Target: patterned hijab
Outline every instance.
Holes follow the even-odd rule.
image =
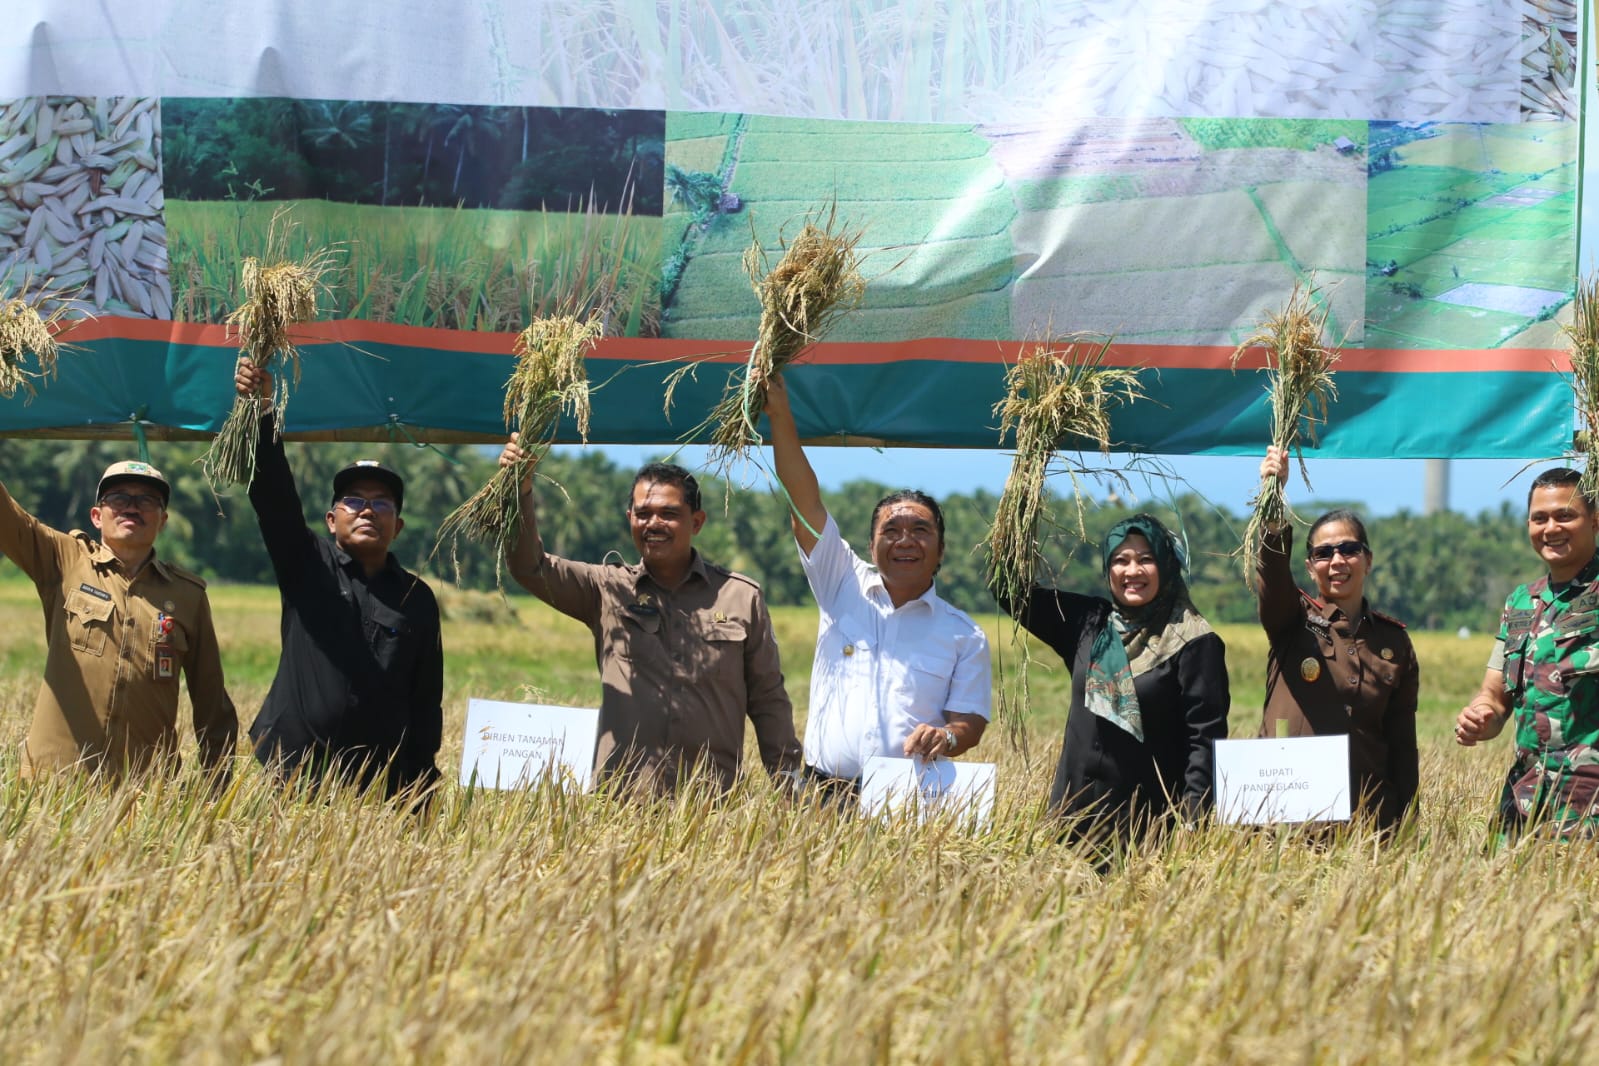
[[[1086,688],[1089,711],[1117,724],[1142,742],[1145,736],[1133,679],[1177,654],[1190,641],[1210,631],[1210,627],[1191,603],[1186,584],[1187,558],[1183,546],[1155,516],[1140,512],[1114,525],[1102,544],[1103,571],[1108,582],[1111,559],[1131,534],[1141,534],[1151,547],[1160,581],[1155,600],[1139,608],[1125,607],[1112,598],[1113,610],[1107,625],[1096,635],[1090,654],[1089,672]]]

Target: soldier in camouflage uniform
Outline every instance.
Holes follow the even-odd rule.
[[[1595,551],[1599,533],[1599,511],[1578,489],[1579,472],[1558,467],[1538,476],[1529,495],[1528,532],[1533,546],[1549,569],[1546,576],[1516,589],[1507,600],[1496,645],[1481,689],[1457,719],[1456,740],[1465,747],[1498,735],[1514,716],[1517,758],[1501,794],[1500,812],[1505,830],[1513,836],[1535,824],[1561,836],[1599,834],[1599,622],[1599,561]]]

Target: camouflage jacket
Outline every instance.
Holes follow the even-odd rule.
[[[1550,819],[1566,828],[1594,829],[1599,823],[1599,674],[1599,562],[1597,557],[1566,587],[1553,589],[1546,578],[1518,587],[1506,601],[1499,634],[1504,648],[1504,680],[1514,721],[1517,750],[1516,768],[1504,796],[1506,814]]]

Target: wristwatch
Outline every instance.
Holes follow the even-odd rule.
[[[953,754],[957,746],[957,739],[955,734],[952,729],[946,726],[942,731],[945,739],[946,749],[946,754]]]

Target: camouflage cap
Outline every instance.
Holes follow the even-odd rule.
[[[107,467],[98,484],[96,495],[96,499],[103,497],[108,483],[121,480],[130,480],[146,482],[159,489],[164,507],[170,503],[171,486],[161,471],[148,463],[134,460],[115,462]]]

